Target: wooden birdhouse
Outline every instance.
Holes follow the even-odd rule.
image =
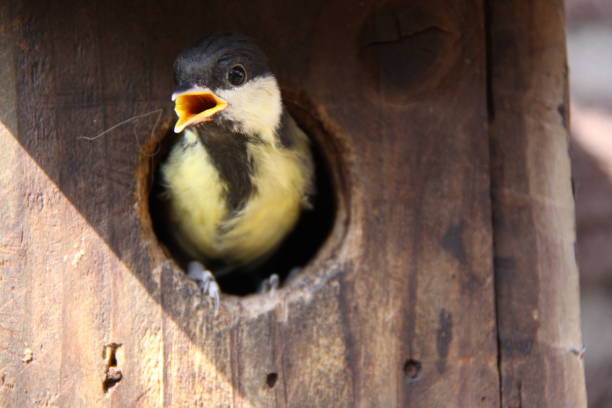
[[[357,1],[5,2],[0,6],[0,139],[2,200],[0,230],[0,406],[15,407],[569,407],[586,407],[579,317],[578,276],[574,253],[574,210],[568,153],[568,102],[563,7],[561,2],[440,0],[382,1]],[[319,199],[289,246],[275,258],[289,277],[274,293],[258,293],[224,284],[219,314],[215,316],[196,284],[187,278],[156,227],[155,202],[156,169],[175,120],[172,102],[174,57],[210,32],[238,32],[253,37],[268,56],[286,104],[316,150]]]

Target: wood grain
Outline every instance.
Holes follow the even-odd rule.
[[[535,1],[528,3],[491,1],[488,15],[490,32],[492,178],[495,244],[496,298],[498,321],[502,407],[586,407],[582,354],[584,350],[580,331],[578,277],[574,248],[575,244],[574,206],[568,150],[568,130],[569,114],[563,7],[561,2]],[[521,30],[515,27],[520,18]]]
[[[0,5],[0,57],[0,143],[5,164],[0,171],[4,204],[0,210],[0,406],[96,407],[496,407],[509,398],[505,384],[517,384],[514,369],[539,371],[554,363],[561,380],[528,376],[534,387],[552,384],[558,406],[581,406],[582,362],[540,344],[516,359],[503,348],[499,364],[498,328],[502,346],[535,333],[509,293],[553,305],[553,292],[564,300],[551,308],[539,306],[540,320],[577,333],[574,253],[565,251],[573,236],[567,158],[563,154],[565,132],[546,117],[516,121],[547,130],[550,143],[535,152],[527,149],[527,126],[512,134],[501,125],[505,78],[496,72],[488,88],[485,21],[489,23],[490,45],[497,49],[497,24],[516,42],[549,38],[534,24],[525,40],[519,15],[500,23],[495,7],[487,18],[482,2],[463,0],[269,2],[112,2],[107,5],[77,2],[6,2]],[[177,53],[210,31],[238,31],[254,37],[265,50],[296,116],[323,148],[330,162],[339,196],[335,229],[315,260],[274,296],[225,297],[216,320],[196,288],[167,256],[151,230],[147,197],[158,144],[171,125],[172,62]],[[499,218],[506,206],[499,193],[505,174],[531,187],[524,220],[509,232]],[[531,219],[539,221],[524,239],[542,249],[534,259],[508,254],[503,243]],[[524,265],[532,259],[539,267],[526,278],[506,279],[499,272],[494,283],[494,239],[498,273],[507,258]],[[516,148],[546,170],[547,183],[534,184],[537,167],[511,169],[504,166]],[[542,60],[554,73],[563,68],[561,43],[549,46],[555,58]],[[577,345],[579,337],[549,337],[543,345]],[[492,89],[497,115],[489,128],[487,89]],[[555,76],[556,82],[537,83],[544,91],[554,93],[567,79]],[[563,278],[544,279],[545,268],[563,268]],[[515,112],[529,111],[536,102],[525,96]],[[494,167],[490,162],[489,130],[493,137]],[[538,207],[532,197],[556,204]],[[522,69],[516,75],[538,79]],[[542,398],[553,398],[552,391],[541,391]],[[574,387],[571,397],[560,386]]]

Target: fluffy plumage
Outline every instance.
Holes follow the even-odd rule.
[[[254,264],[266,258],[279,244],[295,224],[312,188],[313,168],[307,137],[284,109],[277,81],[269,71],[263,53],[247,38],[235,35],[217,35],[209,38],[180,55],[174,63],[179,95],[188,89],[208,89],[228,105],[221,110],[186,127],[171,150],[167,160],[162,164],[161,173],[167,203],[169,228],[176,243],[190,259],[224,265],[222,269],[212,270],[217,274],[229,271],[234,267]],[[228,71],[238,66],[246,72],[245,82],[237,85],[228,80]]]

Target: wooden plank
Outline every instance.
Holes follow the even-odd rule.
[[[354,383],[355,406],[496,406],[497,396],[495,329],[490,254],[491,247],[488,195],[488,150],[483,122],[486,112],[484,89],[484,42],[480,4],[469,2],[420,2],[374,9],[351,9],[337,3],[322,15],[321,27],[333,27],[339,16],[366,24],[357,26],[347,24],[332,36],[325,30],[317,30],[319,44],[309,82],[320,83],[315,101],[327,101],[328,114],[350,139],[354,154],[354,174],[360,191],[354,195],[361,207],[353,222],[361,224],[360,248],[342,282]],[[361,46],[359,54],[347,47],[358,36]],[[342,63],[332,64],[337,57]]]
[[[578,279],[574,250],[575,238],[574,211],[568,150],[568,119],[567,70],[564,43],[564,19],[562,2],[538,1],[529,2],[489,2],[492,121],[490,126],[492,138],[492,175],[495,243],[496,289],[500,358],[502,407],[585,407],[586,403],[579,318]]]
[[[379,3],[375,2],[190,2],[177,7],[175,3],[116,2],[112,8],[82,3],[1,5],[1,55],[7,57],[0,100],[2,148],[11,164],[0,171],[6,205],[3,210],[0,302],[1,308],[0,403],[9,406],[223,407],[298,406],[353,407],[400,406],[423,407],[484,407],[500,405],[492,255],[484,18],[482,3],[470,0]],[[342,196],[336,230],[316,260],[275,296],[225,297],[219,318],[214,319],[196,289],[158,246],[147,217],[148,166],[156,159],[156,145],[171,124],[172,60],[179,50],[199,39],[205,31],[238,31],[254,36],[266,50],[294,112],[317,140],[325,140]],[[20,360],[30,348],[34,359]]]

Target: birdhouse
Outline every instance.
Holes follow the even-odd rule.
[[[0,406],[98,407],[585,407],[573,206],[568,150],[568,99],[562,3],[545,1],[366,1],[250,2],[205,1],[163,2],[5,2],[0,7],[0,141],[3,160],[0,241]],[[280,274],[280,287],[261,293],[237,277],[220,280],[221,298],[218,314],[186,272],[159,222],[159,165],[169,148],[175,124],[173,62],[178,53],[214,31],[250,35],[265,53],[279,85],[286,109],[309,138],[316,170],[316,193],[311,210],[305,211],[296,228],[261,269]]]

